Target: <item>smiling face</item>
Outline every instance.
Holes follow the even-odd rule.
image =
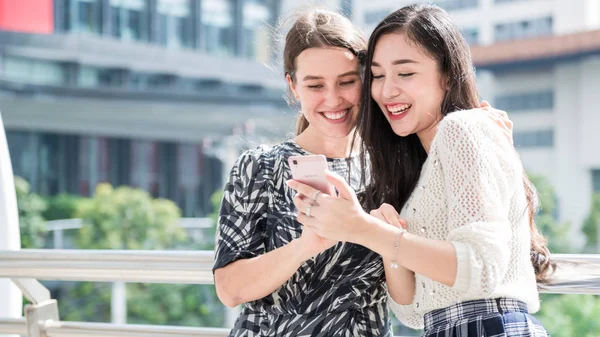
[[[355,55],[345,48],[331,47],[324,47],[320,48],[309,48],[301,52],[296,59],[296,70],[293,77],[287,76],[288,83],[295,97],[300,103],[302,113],[309,123],[310,132],[316,132],[326,137],[338,138],[347,137],[355,126],[360,101],[361,81],[358,70],[359,64]]]
[[[381,36],[376,43],[370,69],[372,73],[371,94],[393,129],[394,133],[400,136],[405,136],[416,133],[423,141],[422,137],[432,138],[437,124],[441,118],[441,105],[447,91],[444,77],[440,72],[438,63],[428,55],[415,43],[409,40],[404,33],[390,33]]]

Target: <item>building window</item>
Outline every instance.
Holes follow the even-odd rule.
[[[593,189],[594,192],[600,193],[600,169],[599,169],[592,170]]]
[[[244,47],[243,54],[246,58],[255,59],[262,62],[269,61],[270,57],[270,42],[271,42],[268,24],[271,18],[269,9],[266,5],[251,1],[247,1],[244,3],[243,14],[243,21]]]
[[[518,39],[529,38],[552,35],[553,31],[553,21],[552,17],[546,17],[537,19],[522,21],[497,24],[495,27],[495,40],[499,42],[504,41]]]
[[[455,10],[475,8],[479,6],[479,0],[436,0],[438,1],[433,1],[435,4],[444,9],[448,11]]]
[[[112,35],[122,40],[128,41],[147,40],[147,30],[144,29],[147,16],[147,8],[145,0],[110,0],[110,4],[112,19]]]
[[[477,45],[479,40],[479,32],[478,28],[464,28],[466,29],[462,29],[462,34],[466,41],[469,45]]]
[[[65,69],[63,65],[59,63],[18,57],[6,56],[3,63],[4,67],[4,76],[6,79],[25,83],[44,85],[63,85],[65,82]]]
[[[194,48],[194,39],[192,23],[192,18],[191,5],[189,0],[159,0],[157,6],[159,34],[158,38],[159,43],[170,48]]]
[[[71,31],[97,34],[101,33],[102,22],[101,5],[102,0],[65,0],[65,28]]]
[[[392,12],[391,10],[387,9],[382,9],[384,10],[379,10],[367,12],[365,13],[364,20],[366,24],[370,25],[379,23],[379,22]]]
[[[203,36],[204,48],[209,53],[220,55],[234,55],[234,38],[233,15],[231,3],[229,1],[217,0],[202,0]]]
[[[91,88],[92,87],[116,87],[121,86],[122,82],[122,78],[121,70],[95,67],[89,66],[80,66],[78,74],[78,81],[77,79],[78,86],[83,87]]]
[[[554,109],[554,95],[553,91],[544,91],[540,92],[528,93],[511,94],[499,96],[495,98],[494,104],[496,108],[510,112],[522,112],[526,111],[549,110]]]
[[[554,143],[554,134],[553,130],[539,130],[537,131],[515,132],[513,136],[515,147],[521,148],[542,147],[553,147]]]
[[[532,0],[494,0],[495,3],[504,3],[517,2],[521,2],[530,1]]]

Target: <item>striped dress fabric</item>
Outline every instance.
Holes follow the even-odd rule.
[[[333,247],[309,260],[305,261],[292,277],[273,293],[261,299],[243,304],[240,315],[230,333],[229,337],[256,336],[391,336],[391,331],[382,261],[379,255],[361,246],[347,243],[339,243]],[[309,154],[291,140],[272,147],[263,147],[245,152],[237,161],[232,169],[224,190],[218,221],[214,270],[225,266],[237,260],[255,257],[283,246],[301,235],[302,225],[296,221],[296,209],[292,202],[295,192],[284,183],[291,178],[287,160],[289,156]],[[357,158],[352,160],[351,171],[356,174],[348,175],[349,159],[328,159],[329,169],[348,179],[351,186],[358,191],[360,178]]]

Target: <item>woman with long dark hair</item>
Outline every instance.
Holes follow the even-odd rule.
[[[326,195],[296,181],[287,183],[300,193],[295,199],[299,221],[322,237],[362,245],[380,254],[383,258],[391,306],[398,318],[408,327],[425,328],[425,336],[546,336],[547,332],[531,314],[540,308],[536,281],[543,281],[551,265],[545,239],[537,231],[534,220],[537,199],[534,188],[526,176],[518,155],[501,131],[479,108],[474,71],[468,46],[447,13],[438,7],[430,5],[415,5],[405,7],[389,15],[375,29],[370,38],[366,59],[366,71],[362,106],[358,121],[358,141],[363,152],[362,167],[371,169],[364,195],[359,201],[352,189],[333,173],[328,177],[338,190],[339,196]],[[372,212],[368,215],[361,206]]]

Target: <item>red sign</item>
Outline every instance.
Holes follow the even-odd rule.
[[[52,33],[54,29],[53,16],[53,0],[0,0],[0,30],[7,30],[28,33],[33,33],[48,34]]]

